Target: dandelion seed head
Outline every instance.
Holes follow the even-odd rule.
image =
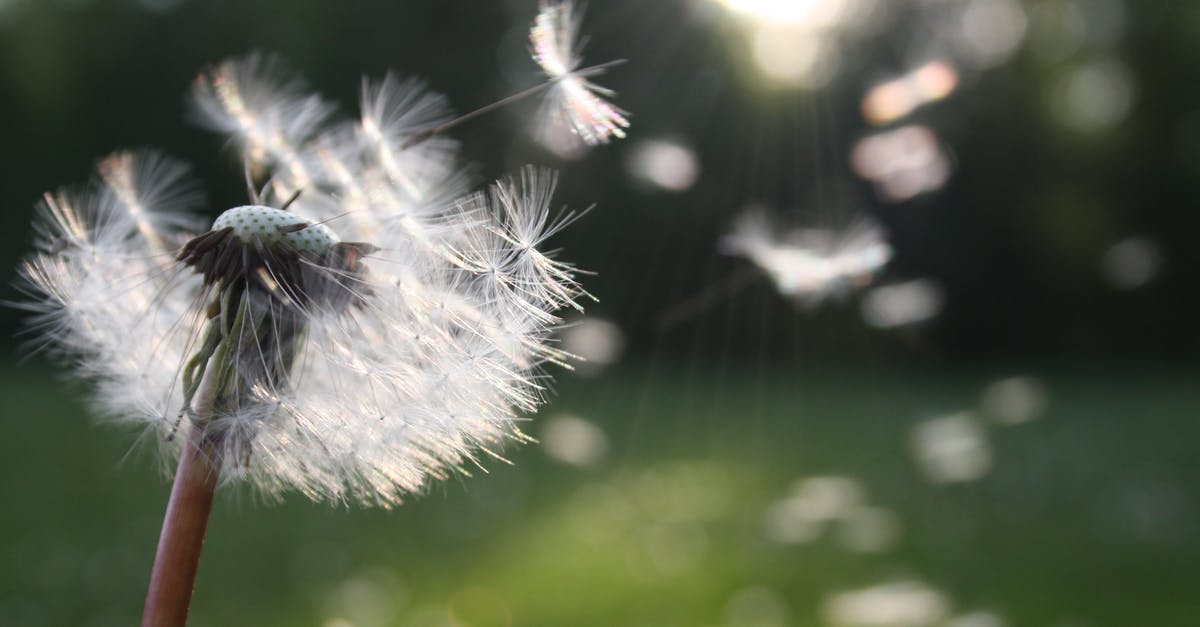
[[[364,82],[360,117],[343,117],[270,56],[252,55],[222,62],[196,80],[191,96],[202,123],[239,146],[253,178],[267,182],[261,198],[223,211],[209,227],[197,211],[197,185],[182,165],[150,152],[120,153],[103,161],[91,186],[46,195],[35,228],[37,249],[22,269],[32,329],[46,350],[71,359],[80,375],[94,383],[96,405],[104,414],[145,429],[170,458],[197,431],[218,441],[222,478],[248,481],[269,499],[295,491],[311,499],[389,507],[440,479],[485,467],[507,444],[531,441],[517,425],[547,400],[547,366],[572,359],[553,340],[563,308],[579,309],[584,293],[574,267],[546,248],[547,240],[582,215],[553,208],[555,173],[532,167],[471,193],[457,160],[458,143],[441,137],[411,142],[449,114],[444,99],[416,81],[392,77]]]

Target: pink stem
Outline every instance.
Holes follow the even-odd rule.
[[[150,581],[141,626],[146,627],[183,627],[186,623],[208,522],[220,469],[220,445],[213,437],[204,435],[204,428],[192,428],[180,458],[164,520]]]

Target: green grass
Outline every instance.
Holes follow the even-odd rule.
[[[1193,626],[1200,612],[1194,586],[1200,579],[1200,464],[1196,460],[1200,398],[1195,373],[1131,374],[1060,372],[1043,377],[1052,395],[1050,410],[1039,422],[990,430],[996,464],[985,478],[965,485],[934,485],[923,479],[906,452],[907,429],[921,417],[975,407],[986,375],[741,373],[628,367],[595,380],[564,380],[546,416],[568,411],[600,424],[610,440],[609,456],[598,468],[581,469],[552,462],[537,445],[507,451],[515,466],[492,463],[490,473],[441,484],[393,512],[342,510],[290,498],[283,505],[262,505],[250,491],[229,490],[216,505],[193,608],[193,625],[352,625],[711,626],[740,623],[730,599],[767,596],[788,618],[757,624],[822,625],[824,601],[834,592],[915,577],[943,591],[958,611],[989,609],[1014,626]],[[128,452],[134,435],[89,421],[74,386],[63,386],[48,370],[3,370],[4,437],[0,441],[5,510],[0,520],[0,625],[113,625],[136,624],[169,486],[150,455]],[[826,534],[808,545],[778,545],[764,535],[764,513],[797,478],[839,474],[859,480],[873,503],[897,513],[904,531],[894,548],[874,555],[846,551]]]

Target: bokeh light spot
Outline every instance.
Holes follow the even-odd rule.
[[[923,193],[939,189],[948,181],[951,173],[951,164],[937,136],[932,129],[921,125],[910,125],[866,137],[858,141],[851,152],[851,165],[858,175],[874,183],[878,192],[883,199],[893,202],[905,201]]]
[[[1106,130],[1124,120],[1134,107],[1137,86],[1135,77],[1123,61],[1114,58],[1093,60],[1069,71],[1054,85],[1051,98],[1053,110],[1060,123],[1070,129],[1082,132],[1094,132]]]
[[[580,320],[565,327],[560,333],[563,350],[582,359],[575,364],[575,372],[580,375],[589,376],[597,374],[605,368],[617,363],[624,350],[626,341],[623,332],[615,323],[604,319],[588,317]]]
[[[589,421],[573,416],[558,416],[547,421],[541,432],[541,440],[543,449],[549,457],[566,464],[583,467],[593,466],[602,462],[608,450],[608,439],[601,429]]]
[[[681,192],[691,188],[700,177],[701,167],[695,151],[677,140],[644,140],[634,145],[628,155],[626,162],[627,171],[637,179],[663,190],[673,192]]]
[[[918,279],[906,282],[880,286],[871,289],[864,295],[861,305],[861,314],[866,323],[874,328],[889,329],[913,325],[928,321],[938,316],[944,305],[945,300],[941,286],[931,279]]]
[[[864,97],[862,104],[863,117],[871,124],[880,125],[889,123],[909,115],[919,107],[949,96],[957,87],[959,79],[957,71],[945,60],[935,60],[925,64],[900,77],[881,83],[870,89]]]
[[[1124,239],[1111,246],[1103,255],[1101,267],[1104,278],[1113,287],[1119,289],[1135,289],[1148,283],[1159,274],[1164,264],[1164,256],[1158,243],[1149,237],[1139,236]]]
[[[994,422],[1004,425],[1014,425],[1036,420],[1045,412],[1049,401],[1049,394],[1045,385],[1035,378],[1026,376],[1016,376],[995,381],[987,385],[982,393],[981,408],[983,414]]]
[[[920,581],[906,580],[838,593],[829,598],[825,605],[825,616],[830,623],[845,627],[927,627],[943,621],[949,612],[949,602],[943,593]]]
[[[973,414],[965,412],[934,418],[921,422],[914,426],[910,434],[910,449],[923,474],[931,481],[938,483],[967,482],[976,480],[984,476],[991,469],[993,457],[983,425]]]
[[[726,627],[784,627],[789,624],[789,611],[786,601],[776,592],[766,587],[751,587],[737,591],[730,599],[726,605],[724,613]]]

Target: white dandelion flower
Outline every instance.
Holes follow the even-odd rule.
[[[614,92],[590,81],[591,77],[602,74],[608,67],[620,61],[582,69],[581,43],[577,40],[582,17],[577,15],[572,0],[540,0],[538,12],[530,32],[531,51],[534,59],[552,82],[547,100],[547,114],[557,119],[566,126],[586,145],[606,144],[612,137],[625,138],[625,130],[630,126],[627,113],[606,100],[614,96]]]
[[[207,124],[230,136],[268,184],[261,198],[223,212],[206,231],[195,212],[197,188],[179,164],[150,153],[123,153],[102,161],[96,183],[84,192],[48,195],[41,205],[36,252],[23,269],[37,329],[54,349],[73,356],[80,372],[96,383],[98,406],[108,414],[146,426],[173,455],[184,453],[188,443],[203,439],[222,478],[244,478],[273,498],[293,490],[319,500],[390,506],[435,479],[479,465],[507,442],[527,440],[517,424],[545,401],[545,364],[568,359],[551,341],[561,307],[575,307],[582,294],[574,268],[544,250],[545,241],[575,217],[550,217],[555,175],[535,168],[452,202],[464,186],[455,164],[456,143],[439,139],[406,147],[407,138],[450,116],[444,100],[415,83],[391,78],[364,86],[361,119],[334,121],[332,109],[259,55],[224,62],[197,81],[192,95]]]
[[[551,217],[556,175],[534,167],[471,194],[457,159],[458,145],[440,133],[507,100],[454,119],[443,97],[427,91],[420,82],[389,77],[363,84],[361,114],[357,120],[338,119],[334,108],[271,57],[256,54],[223,62],[197,78],[190,96],[200,123],[228,136],[243,157],[249,204],[224,210],[208,228],[196,212],[200,197],[184,166],[152,152],[119,153],[101,161],[95,181],[83,191],[46,194],[35,227],[37,249],[20,270],[34,329],[46,349],[74,360],[79,373],[95,383],[95,403],[106,414],[142,427],[178,464],[147,595],[143,624],[184,625],[217,481],[244,479],[270,498],[297,491],[314,500],[390,507],[435,480],[481,466],[508,442],[530,441],[517,425],[545,402],[548,363],[566,366],[572,356],[555,346],[560,311],[586,296],[572,266],[543,248],[547,240],[577,218],[574,212]],[[560,82],[586,76],[585,71],[562,75]]]
[[[737,219],[731,232],[722,240],[722,248],[726,253],[745,257],[769,276],[779,292],[805,306],[815,306],[830,297],[867,286],[892,257],[892,251],[882,227],[864,218],[858,219],[842,230],[820,229],[797,230],[782,236],[762,210],[748,210]]]

